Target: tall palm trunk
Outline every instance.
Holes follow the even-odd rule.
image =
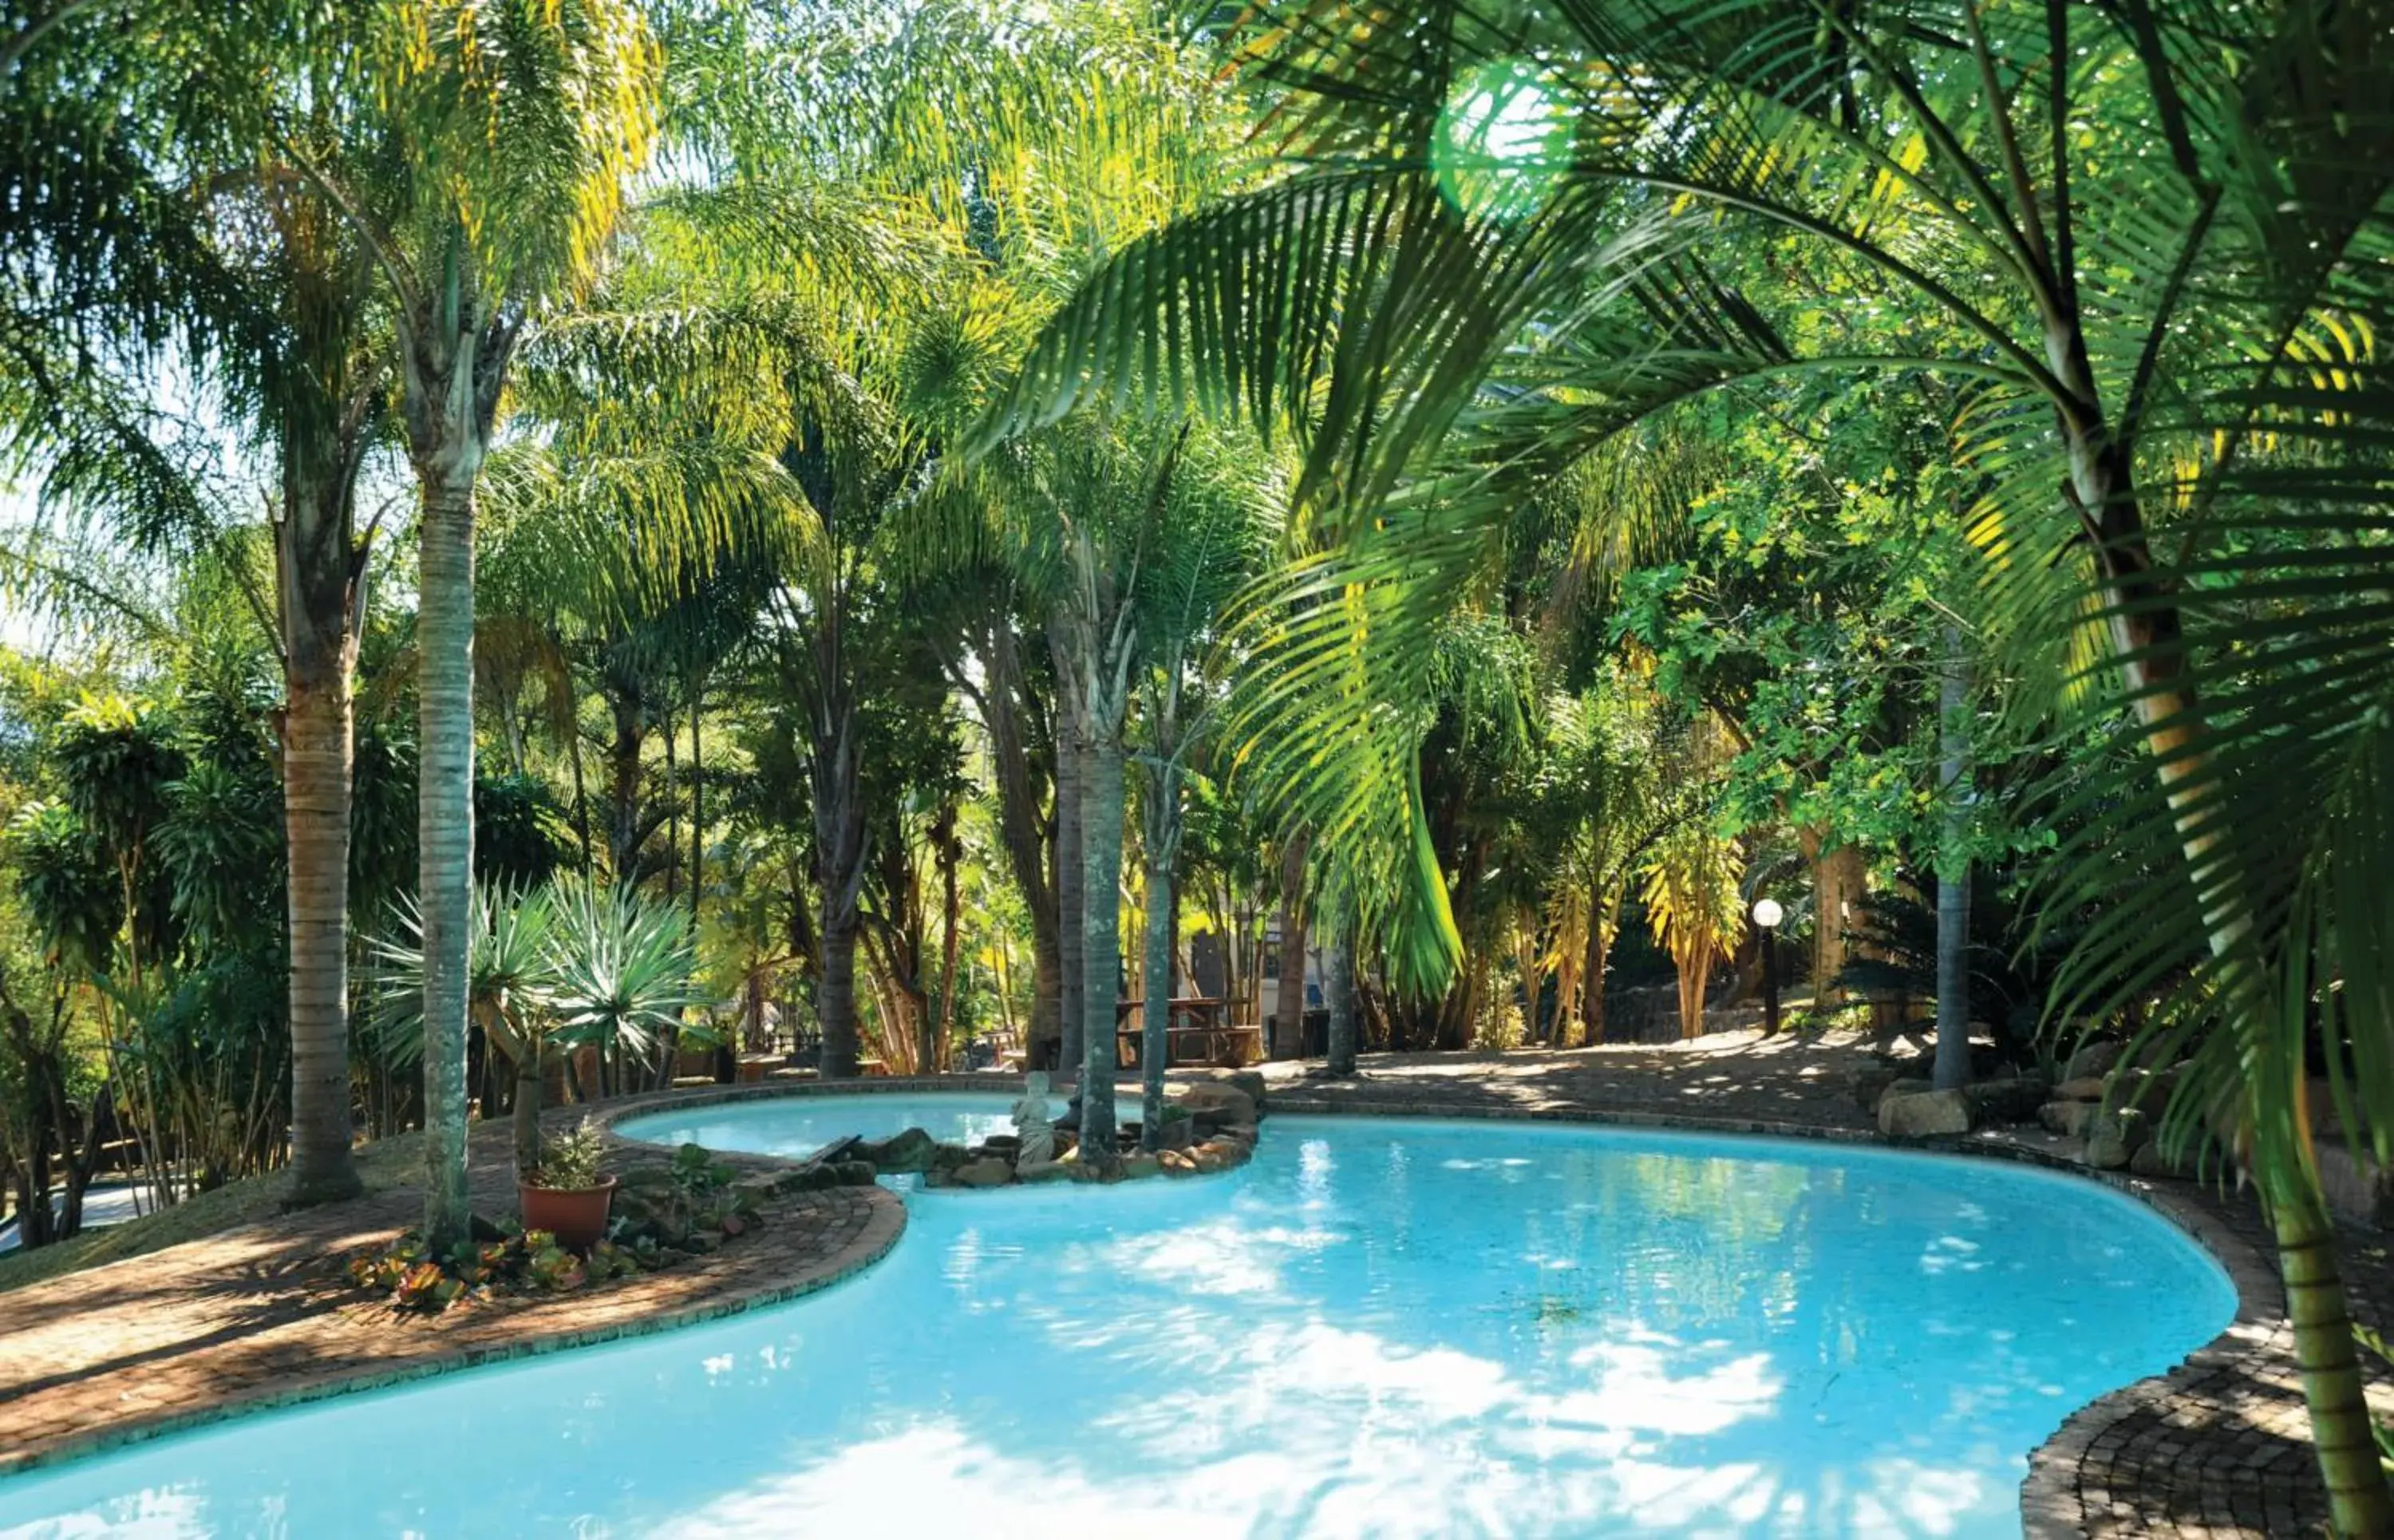
[[[1936,1088],[1950,1089],[1965,1086],[1970,1078],[1969,1015],[1967,953],[1970,905],[1970,875],[1966,850],[1967,815],[1961,790],[1968,772],[1968,732],[1965,713],[1966,681],[1958,629],[1949,624],[1945,628],[1946,657],[1940,687],[1940,787],[1946,799],[1942,816],[1943,849],[1938,863],[1937,931],[1937,1044],[1933,1076]]]
[[[1825,827],[1809,827],[1797,830],[1798,844],[1811,868],[1815,903],[1815,930],[1811,974],[1817,1010],[1844,1004],[1844,992],[1832,982],[1844,967],[1850,950],[1846,932],[1852,917],[1849,910],[1866,896],[1866,868],[1860,848],[1849,844],[1832,849],[1826,848],[1835,832]]]
[[[419,614],[419,892],[423,952],[423,1070],[426,1104],[426,1241],[436,1255],[466,1238],[471,1229],[467,1161],[467,1042],[473,832],[472,631],[474,591],[472,472],[426,480],[422,495]]]
[[[819,721],[811,763],[817,842],[818,929],[822,964],[817,1005],[822,1034],[819,1073],[825,1079],[853,1078],[859,1072],[859,1035],[855,987],[855,964],[867,845],[860,783],[861,771],[854,707],[843,690],[835,688]]]
[[[1085,912],[1082,964],[1083,1049],[1081,1093],[1081,1161],[1103,1169],[1113,1162],[1116,1133],[1117,1014],[1120,961],[1119,902],[1125,788],[1119,717],[1110,731],[1094,731],[1085,747],[1083,765],[1082,895]]]
[[[2219,835],[2205,826],[2200,786],[2208,780],[2206,731],[2195,696],[2183,683],[2179,612],[2156,581],[2127,455],[2101,421],[2086,364],[2087,351],[2073,322],[2047,341],[2062,379],[2085,403],[2081,412],[2060,414],[2071,457],[2070,494],[2094,528],[2111,644],[2191,872],[2217,871]],[[2307,1151],[2263,1152],[2263,1190],[2274,1231],[2317,1458],[2329,1498],[2331,1529],[2346,1540],[2387,1540],[2394,1535],[2394,1489],[2376,1451],[2331,1226]],[[2206,903],[2207,942],[2214,957],[2226,962],[2253,944],[2248,919],[2233,905],[2233,873],[2211,877],[2215,898]]]
[[[419,906],[424,953],[422,1019],[426,1139],[425,1242],[440,1254],[468,1237],[470,1219],[467,1163],[467,1066],[473,833],[473,663],[475,491],[517,325],[495,315],[470,291],[461,231],[453,231],[439,289],[402,314],[403,403],[410,452],[420,490],[418,586]]]
[[[1591,899],[1587,927],[1585,954],[1579,981],[1582,994],[1583,1042],[1589,1046],[1604,1044],[1606,1025],[1605,993],[1610,947],[1617,923],[1617,900]]]
[[[1356,1073],[1358,1045],[1355,973],[1356,928],[1350,918],[1340,922],[1330,960],[1327,985],[1328,1025],[1327,1069],[1333,1076],[1348,1077]]]
[[[289,1019],[292,1042],[293,1152],[292,1202],[308,1204],[353,1196],[362,1189],[351,1157],[348,1003],[348,875],[353,723],[348,648],[331,655],[294,647],[288,656],[283,736],[283,772],[288,868],[287,896],[290,946]]]
[[[859,1047],[855,974],[859,930],[855,915],[835,916],[827,904],[821,928],[822,962],[818,991],[818,1007],[822,1034],[819,1074],[825,1079],[855,1078],[859,1072]]]
[[[1025,739],[1023,717],[1028,708],[1017,634],[1009,620],[994,625],[986,652],[986,680],[977,687],[968,678],[960,682],[980,702],[990,736],[993,777],[996,786],[1000,832],[1009,868],[1029,911],[1032,932],[1033,994],[1025,1046],[1033,1049],[1038,1063],[1052,1064],[1060,1049],[1059,944],[1053,825],[1042,812],[1033,755]]]
[[[1168,1054],[1173,978],[1173,921],[1176,903],[1175,869],[1180,832],[1179,794],[1177,770],[1166,759],[1155,772],[1146,822],[1146,852],[1141,1054],[1142,1082],[1141,1148],[1152,1153],[1158,1147],[1164,1100],[1164,1071]]]
[[[1279,919],[1281,944],[1270,1058],[1281,1059],[1302,1057],[1306,959],[1308,938],[1303,889],[1308,836],[1301,830],[1285,845],[1282,864]]]
[[[1086,760],[1080,740],[1080,714],[1070,703],[1073,689],[1059,685],[1056,737],[1054,855],[1060,1042],[1058,1068],[1064,1074],[1076,1074],[1084,1060],[1085,1033],[1085,908],[1083,900],[1085,870],[1083,784]],[[1070,679],[1070,669],[1059,669],[1059,678]]]

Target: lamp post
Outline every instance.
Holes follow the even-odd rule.
[[[1756,900],[1750,910],[1753,920],[1760,931],[1763,964],[1763,981],[1767,1034],[1775,1036],[1780,1027],[1778,975],[1775,949],[1775,928],[1783,918],[1783,909],[1775,900],[1765,897]]]

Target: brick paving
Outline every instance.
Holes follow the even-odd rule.
[[[30,1286],[0,1298],[0,1474],[255,1408],[726,1314],[818,1288],[868,1265],[896,1244],[904,1218],[896,1195],[875,1187],[776,1197],[760,1231],[704,1258],[585,1293],[503,1301],[435,1318],[399,1318],[348,1287],[340,1259],[393,1236],[416,1215],[414,1192],[390,1191]],[[2237,1323],[2168,1375],[2131,1385],[2081,1410],[2034,1455],[2021,1496],[2030,1540],[2186,1535],[2266,1539],[2323,1533],[2324,1514],[2268,1231],[2248,1197],[2182,1182],[2102,1178],[2171,1217],[2223,1262],[2243,1298]],[[1867,1042],[1837,1037],[1808,1045],[1732,1033],[1682,1044],[1566,1051],[1366,1056],[1361,1076],[1334,1083],[1291,1062],[1264,1066],[1276,1111],[1572,1119],[1840,1139],[1874,1139],[1848,1078],[1870,1060]],[[958,1076],[940,1081],[875,1080],[836,1087],[788,1083],[627,1099],[604,1110],[609,1121],[664,1106],[826,1091],[1008,1090],[1010,1080]],[[2394,1323],[2394,1265],[2377,1231],[2348,1228],[2343,1253],[2356,1315],[2382,1330]],[[476,1133],[477,1203],[496,1213],[511,1201],[503,1125]],[[1979,1153],[2058,1164],[2050,1143],[2030,1135],[1972,1139]],[[2371,1393],[2394,1413],[2394,1382],[2380,1373]],[[620,1165],[663,1153],[625,1145]]]
[[[395,1189],[33,1284],[0,1296],[0,1475],[247,1412],[481,1363],[677,1326],[800,1295],[847,1277],[888,1252],[903,1229],[904,1208],[895,1193],[869,1186],[777,1195],[764,1201],[761,1227],[708,1255],[570,1294],[502,1298],[430,1316],[400,1315],[349,1283],[346,1258],[390,1241],[421,1216],[420,1191]],[[478,1127],[473,1143],[474,1199],[479,1213],[512,1213],[515,1201],[506,1125]],[[613,1163],[619,1172],[664,1159],[667,1152],[625,1143]],[[608,1106],[610,1118],[654,1109],[664,1098],[634,1098]],[[757,1157],[732,1160],[750,1171],[779,1166]]]

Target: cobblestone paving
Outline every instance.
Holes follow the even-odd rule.
[[[709,1255],[571,1295],[506,1298],[430,1317],[399,1315],[348,1283],[345,1258],[390,1241],[421,1215],[419,1191],[392,1190],[21,1288],[0,1303],[0,1474],[246,1411],[583,1343],[645,1333],[754,1307],[822,1287],[875,1261],[895,1244],[905,1219],[897,1195],[872,1186],[768,1199],[760,1229]],[[472,1154],[478,1212],[511,1213],[515,1203],[505,1125],[477,1129]],[[614,1165],[619,1171],[664,1158],[654,1147],[625,1145]],[[608,1109],[612,1116],[651,1108],[660,1099],[638,1098]],[[734,1161],[758,1170],[772,1163]]]

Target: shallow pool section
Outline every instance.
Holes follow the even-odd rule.
[[[256,1417],[0,1485],[0,1529],[10,1534],[767,1536],[1332,1535],[2019,1535],[2017,1492],[2029,1452],[2085,1401],[2165,1367],[2226,1326],[2235,1304],[2225,1274],[2156,1215],[2102,1188],[2025,1168],[1878,1151],[1543,1125],[1273,1118],[1249,1167],[1201,1181],[912,1195],[910,1229],[888,1261],[823,1294],[742,1318]],[[758,1149],[809,1147],[836,1131],[886,1132],[909,1101],[875,1097],[752,1104],[655,1121]]]
[[[801,1160],[839,1138],[853,1135],[880,1139],[918,1125],[942,1141],[971,1142],[994,1133],[1011,1133],[1010,1096],[959,1093],[910,1094],[891,1093],[848,1097],[802,1096],[703,1106],[624,1120],[613,1126],[620,1136],[670,1145],[694,1141],[714,1150],[746,1152]],[[1051,1099],[1051,1110],[1060,1114],[1065,1105],[1060,1097]]]

